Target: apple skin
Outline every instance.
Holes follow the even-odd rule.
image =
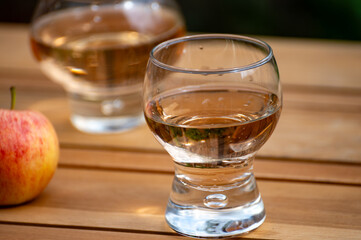
[[[50,181],[56,170],[59,157],[59,142],[55,131],[51,123],[45,116],[38,112],[28,111],[20,111],[0,109],[0,206],[17,205],[31,200],[40,194],[45,188]]]

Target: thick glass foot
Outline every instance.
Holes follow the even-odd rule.
[[[235,208],[225,209],[211,209],[191,207],[186,207],[175,204],[171,201],[168,203],[166,215],[166,220],[170,227],[181,234],[193,237],[206,238],[220,238],[233,236],[246,233],[259,227],[265,221],[265,214],[264,207],[261,197],[256,202],[252,203],[248,206],[243,206]]]
[[[193,237],[204,238],[218,238],[231,237],[237,235],[246,233],[259,227],[265,221],[265,211],[263,202],[257,188],[253,173],[241,184],[224,190],[212,188],[212,192],[202,188],[195,188],[185,184],[175,177],[173,184],[173,190],[166,211],[166,220],[170,227],[181,234]]]
[[[145,122],[141,106],[141,98],[138,92],[126,94],[116,94],[117,92],[112,95],[104,93],[102,94],[91,94],[69,93],[69,100],[71,111],[71,121],[74,127],[81,131],[88,133],[117,133],[131,129]]]

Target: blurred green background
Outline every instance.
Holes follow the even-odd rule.
[[[187,25],[188,31],[197,32],[232,33],[238,34],[284,36],[310,38],[320,38],[350,40],[361,40],[361,0],[177,0],[184,14]],[[36,4],[36,0],[3,0],[1,4],[0,22],[8,22],[29,23]]]

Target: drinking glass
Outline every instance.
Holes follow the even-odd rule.
[[[174,0],[40,0],[35,12],[31,30],[31,43],[33,52],[40,65],[41,69],[45,75],[65,88],[69,99],[72,124],[81,131],[92,133],[109,133],[127,130],[144,122],[142,107],[142,98],[141,94],[145,71],[149,53],[154,46],[166,40],[184,35],[185,30],[182,16]]]
[[[232,236],[248,232],[260,226],[265,219],[265,209],[253,172],[253,162],[256,152],[268,140],[276,125],[280,115],[282,103],[281,88],[277,66],[271,47],[263,41],[248,37],[235,35],[209,34],[189,36],[170,40],[155,47],[151,52],[146,73],[143,91],[144,112],[147,123],[155,137],[172,157],[175,164],[175,174],[165,217],[169,226],[179,233],[194,237],[209,238],[219,238]]]

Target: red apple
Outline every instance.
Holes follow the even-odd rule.
[[[51,179],[56,169],[59,156],[59,145],[56,133],[52,125],[46,117],[39,112],[27,111],[20,111],[0,109],[0,206],[21,204],[34,198],[43,191]]]

